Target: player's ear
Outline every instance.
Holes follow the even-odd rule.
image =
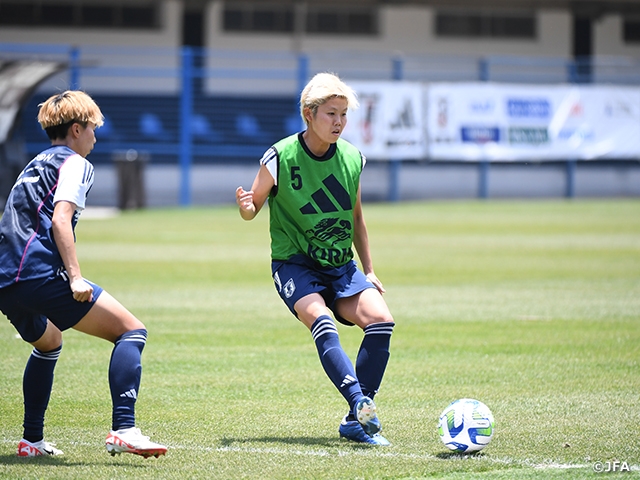
[[[311,121],[313,115],[310,107],[304,107],[303,112],[306,122],[308,125]]]

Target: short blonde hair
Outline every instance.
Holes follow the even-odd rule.
[[[304,115],[305,108],[309,108],[314,115],[316,114],[318,107],[332,98],[342,98],[346,99],[348,108],[352,109],[356,109],[359,105],[356,94],[352,88],[347,85],[336,75],[332,73],[318,73],[310,80],[301,93],[300,102],[300,113],[305,123],[309,124]]]
[[[50,139],[65,138],[69,127],[74,123],[78,123],[85,126],[89,123],[93,123],[98,127],[102,126],[104,122],[104,117],[98,106],[92,98],[87,94],[81,91],[76,91],[68,90],[52,96],[39,105],[38,121],[43,129],[46,131]]]

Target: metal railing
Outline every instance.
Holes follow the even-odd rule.
[[[56,59],[69,65],[66,77],[57,77],[46,83],[25,108],[19,133],[24,136],[29,154],[39,151],[49,143],[35,121],[37,105],[53,91],[68,88],[81,88],[96,98],[107,119],[105,126],[96,133],[99,141],[92,155],[92,162],[110,162],[114,152],[132,149],[148,153],[153,162],[174,162],[180,165],[181,177],[180,204],[190,204],[189,174],[192,163],[220,161],[230,162],[259,157],[269,145],[301,127],[297,102],[300,91],[311,75],[319,71],[333,71],[348,80],[403,80],[420,82],[471,81],[548,84],[567,83],[640,84],[640,59],[624,57],[600,57],[577,59],[549,57],[529,57],[442,55],[406,55],[377,52],[328,52],[310,53],[207,50],[193,47],[171,48],[134,47],[124,50],[107,46],[95,46],[0,44],[0,59],[25,58]]]

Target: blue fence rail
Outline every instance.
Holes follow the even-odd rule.
[[[190,205],[189,173],[193,163],[255,161],[271,143],[302,128],[297,102],[300,91],[312,74],[318,71],[334,71],[346,79],[359,80],[460,81],[481,81],[541,83],[598,83],[636,84],[640,82],[640,61],[627,58],[593,58],[585,59],[416,55],[401,55],[374,53],[314,53],[214,51],[190,47],[175,49],[134,47],[125,52],[111,47],[87,46],[0,44],[0,59],[21,58],[42,58],[58,60],[68,65],[67,78],[58,80],[53,89],[81,88],[92,94],[105,114],[105,126],[97,131],[98,142],[92,156],[93,163],[111,162],[114,152],[132,149],[148,153],[152,162],[178,163],[181,173],[180,204]],[[52,93],[45,88],[37,92],[25,108],[17,134],[23,137],[29,154],[36,153],[48,145],[46,136],[36,123],[37,105]],[[397,162],[392,162],[390,177],[398,177]]]

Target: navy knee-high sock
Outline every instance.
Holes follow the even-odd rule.
[[[347,401],[352,412],[358,399],[363,395],[352,364],[350,360],[342,348],[340,343],[337,329],[333,321],[329,316],[324,315],[317,318],[311,328],[311,333],[316,345],[321,362],[326,374]]]
[[[54,370],[62,348],[61,344],[58,348],[48,352],[43,352],[34,348],[25,368],[23,379],[24,413],[24,426],[23,438],[33,443],[43,439],[44,419],[45,412],[48,406],[54,378]]]
[[[385,372],[389,357],[390,340],[395,323],[391,322],[384,322],[371,324],[364,328],[364,337],[360,347],[356,361],[356,371],[363,394],[373,399],[379,388]]]
[[[113,407],[112,430],[118,430],[135,426],[135,404],[138,394],[140,384],[142,367],[141,362],[141,355],[146,343],[147,335],[147,329],[138,329],[124,333],[115,342],[109,367],[109,382]]]

